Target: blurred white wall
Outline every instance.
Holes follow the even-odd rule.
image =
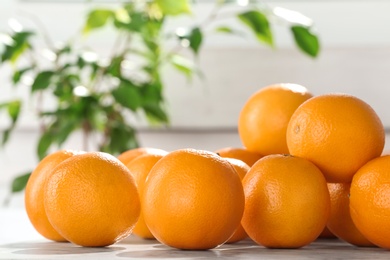
[[[139,133],[142,145],[159,147],[168,150],[191,146],[206,149],[215,149],[225,146],[240,146],[239,139],[235,131],[236,123],[241,107],[252,93],[266,85],[279,82],[290,82],[302,84],[307,87],[315,94],[330,92],[343,92],[355,95],[366,101],[376,110],[386,127],[390,128],[390,113],[388,107],[390,95],[390,15],[390,1],[370,0],[356,0],[332,1],[320,0],[306,1],[293,0],[289,1],[269,1],[270,5],[288,8],[301,12],[313,19],[321,40],[322,51],[318,59],[312,59],[300,53],[294,45],[288,30],[283,26],[276,26],[275,31],[276,48],[272,49],[260,45],[251,37],[241,38],[230,36],[213,36],[208,38],[201,52],[200,61],[201,67],[206,76],[206,81],[196,79],[190,85],[185,78],[169,69],[166,72],[166,95],[173,129],[215,129],[211,132],[203,132]],[[84,15],[90,7],[84,3],[57,3],[20,1],[16,0],[0,0],[0,31],[6,30],[8,18],[17,17],[22,23],[32,26],[25,13],[32,13],[45,24],[50,35],[56,41],[66,40],[81,27]],[[37,133],[36,123],[30,103],[25,109],[24,115],[17,131],[8,146],[0,151],[0,183],[7,183],[14,175],[34,167],[36,163],[35,152]],[[26,91],[12,89],[5,71],[0,70],[0,102],[6,98],[18,95],[25,95]],[[198,22],[209,12],[211,4],[201,3],[195,8],[194,17]],[[94,35],[98,50],[104,49],[106,44],[112,40],[102,35]],[[188,19],[178,18],[169,22],[169,29],[189,23]],[[65,146],[79,148],[80,137],[76,135]],[[5,126],[4,118],[0,117],[0,127]],[[222,128],[222,133],[214,132]],[[232,19],[228,23],[235,24]]]

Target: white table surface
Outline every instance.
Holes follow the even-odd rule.
[[[357,259],[390,259],[390,251],[378,248],[362,248],[356,247],[336,239],[318,240],[303,248],[291,250],[283,249],[267,249],[257,245],[251,241],[247,240],[231,245],[223,245],[216,249],[204,251],[187,251],[174,249],[163,245],[154,240],[144,240],[131,236],[120,242],[111,246],[103,248],[85,248],[74,245],[70,243],[56,243],[45,239],[36,232],[30,223],[23,208],[0,208],[0,259],[115,259],[211,259],[216,258],[239,259]]]

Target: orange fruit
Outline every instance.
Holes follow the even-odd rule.
[[[44,189],[47,179],[51,176],[53,168],[63,161],[75,155],[80,153],[80,152],[69,150],[61,150],[50,154],[41,160],[30,176],[25,189],[25,208],[30,221],[36,230],[43,236],[48,239],[56,241],[66,241],[53,227],[50,223],[47,217],[44,206]]]
[[[134,159],[141,155],[145,154],[156,153],[158,154],[166,151],[157,148],[145,147],[138,147],[140,148],[136,148],[128,150],[118,155],[117,157],[122,163],[126,165]]]
[[[356,227],[351,218],[349,206],[350,183],[328,183],[328,187],[330,195],[331,201],[331,211],[329,219],[327,225],[331,232],[339,238],[347,242],[357,246],[373,246],[373,244],[366,238],[361,233]]]
[[[330,208],[330,199],[326,181],[320,170],[311,162],[302,158],[285,155],[270,155],[264,157],[255,163],[243,179],[243,184],[245,195],[245,209],[242,220],[242,224],[249,237],[257,243],[269,248],[298,248],[307,245],[316,239],[323,230],[328,219]]]
[[[286,142],[286,131],[290,118],[297,107],[312,96],[305,87],[295,84],[274,84],[261,89],[252,95],[245,103],[240,113],[238,123],[238,129],[240,138],[244,146],[249,150],[264,155],[274,154],[278,153],[285,154],[289,153]]]
[[[49,221],[58,232],[67,240],[77,245],[94,247],[99,246],[108,246],[124,238],[130,234],[139,216],[140,210],[140,201],[134,179],[129,171],[121,162],[111,155],[99,152],[92,152],[71,157],[54,168],[52,175],[47,179],[44,196],[44,205]]]
[[[242,181],[246,174],[250,169],[250,167],[244,162],[240,160],[232,158],[226,158],[227,161],[232,165]],[[239,225],[233,234],[226,242],[227,243],[234,243],[242,240],[248,237],[248,236],[241,224],[239,224]]]
[[[328,182],[335,183],[351,182],[353,176],[360,167],[370,160],[381,155],[384,146],[385,134],[383,126],[379,118],[373,109],[365,102],[353,96],[344,94],[327,94],[312,98],[300,106],[295,112],[291,118],[287,131],[287,143],[291,154],[310,160],[319,167],[325,176]]]
[[[146,224],[157,240],[169,246],[181,249],[211,249],[227,241],[239,225],[244,208],[244,195],[240,178],[230,163],[214,153],[206,151],[191,149],[182,149],[171,152],[156,163],[150,172],[145,184],[142,196],[142,208]]]
[[[145,181],[149,173],[152,168],[163,156],[167,154],[167,152],[160,152],[160,154],[155,152],[151,154],[145,154],[140,156],[136,158],[126,165],[135,180],[140,196],[142,196]],[[133,230],[133,234],[145,239],[154,239],[154,237],[145,223],[143,213],[141,207],[141,212],[138,220]]]
[[[350,190],[350,212],[352,220],[360,232],[370,241],[374,244],[383,248],[390,249],[390,156],[387,155],[373,159],[359,169],[353,178]]]
[[[258,160],[263,157],[263,156],[255,152],[250,151],[245,148],[225,147],[226,148],[222,148],[215,151],[217,153],[222,157],[228,158],[232,158],[240,160],[244,162],[249,166],[251,166]]]

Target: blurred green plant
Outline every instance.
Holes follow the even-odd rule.
[[[140,1],[122,2],[118,8],[94,8],[87,14],[83,28],[78,35],[84,37],[107,26],[113,27],[116,37],[112,42],[111,51],[108,56],[99,55],[89,47],[80,47],[74,37],[61,46],[56,46],[47,34],[39,35],[37,31],[25,30],[13,19],[11,30],[0,35],[0,66],[9,66],[13,69],[9,79],[13,86],[29,86],[29,96],[36,99],[36,109],[40,124],[41,135],[37,143],[37,155],[40,160],[54,147],[59,147],[76,131],[83,131],[84,149],[89,150],[88,141],[92,133],[99,136],[98,149],[112,154],[116,154],[139,146],[135,128],[128,119],[130,114],[145,117],[151,124],[169,125],[169,116],[166,110],[163,92],[164,86],[160,69],[165,65],[169,64],[190,79],[198,70],[193,61],[180,52],[184,49],[189,49],[195,56],[200,54],[202,45],[206,36],[206,29],[212,28],[211,33],[219,33],[243,35],[230,25],[221,25],[223,19],[236,17],[238,24],[256,37],[260,43],[275,47],[272,23],[281,23],[290,29],[293,39],[300,50],[311,57],[317,57],[320,48],[318,37],[313,33],[311,20],[299,13],[279,7],[272,7],[253,1],[247,1],[245,7],[226,10],[227,5],[237,4],[233,1],[217,0],[206,19],[186,28],[179,28],[173,33],[164,31],[164,23],[176,16],[192,16],[193,4],[188,0],[146,0]],[[22,99],[0,100],[0,111],[8,115],[10,122],[8,127],[2,130],[1,145],[6,144],[17,124],[23,103]],[[16,178],[12,185],[12,192],[22,191],[28,179],[28,173]],[[44,100],[49,98],[55,102],[54,108],[46,108]],[[37,46],[34,38],[42,37],[47,46]],[[168,40],[176,46],[167,51],[163,47]]]

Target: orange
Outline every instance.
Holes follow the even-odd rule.
[[[242,181],[246,174],[250,169],[250,167],[244,162],[240,160],[232,158],[226,158],[227,161],[232,165]],[[248,236],[241,224],[239,224],[239,225],[233,234],[226,242],[227,243],[234,243],[242,240],[248,237]]]
[[[307,245],[316,239],[323,230],[329,217],[330,205],[330,199],[326,181],[320,170],[311,162],[302,158],[285,155],[270,155],[262,158],[255,164],[252,167],[243,179],[243,184],[245,195],[245,211],[241,222],[249,237],[257,243],[269,248],[298,248]]]
[[[366,238],[361,233],[356,227],[351,218],[349,207],[350,183],[328,183],[328,187],[330,195],[331,201],[331,211],[327,226],[331,231],[335,235],[339,238],[347,242],[357,246],[373,246],[373,244]]]
[[[48,239],[56,241],[66,241],[51,225],[47,217],[44,206],[44,189],[47,179],[51,176],[53,168],[63,161],[81,152],[71,151],[73,150],[61,150],[48,155],[39,163],[32,173],[27,183],[25,193],[25,208],[30,221],[36,230],[43,236]]]
[[[249,166],[252,166],[255,162],[261,158],[263,156],[255,152],[250,151],[245,148],[226,147],[216,150],[215,152],[219,154],[221,157],[232,158],[240,160],[244,162]]]
[[[134,159],[141,155],[145,154],[156,153],[160,153],[165,151],[157,148],[145,147],[138,147],[140,148],[136,148],[128,150],[124,152],[117,156],[117,157],[122,163],[126,165]]]
[[[135,180],[140,196],[142,196],[144,184],[149,173],[151,169],[155,164],[158,161],[165,155],[168,153],[166,152],[161,152],[158,155],[156,152],[153,154],[145,154],[140,156],[136,158],[126,165]],[[133,234],[134,234],[142,238],[149,239],[153,239],[154,237],[145,223],[143,214],[141,208],[141,212],[138,220],[133,230]]]
[[[354,96],[343,94],[327,94],[312,98],[300,106],[295,112],[291,118],[287,131],[287,143],[291,154],[310,160],[319,167],[325,176],[328,182],[335,183],[351,182],[353,176],[360,167],[373,158],[380,156],[384,147],[385,135],[383,126],[379,118],[375,112],[368,104]]]
[[[386,155],[372,160],[359,169],[353,178],[350,190],[350,212],[352,220],[360,232],[370,241],[374,244],[383,248],[390,249],[390,156]]]
[[[291,116],[297,107],[312,96],[305,87],[295,84],[276,84],[262,88],[251,96],[244,105],[240,113],[238,123],[238,129],[240,138],[244,146],[249,150],[264,155],[274,154],[278,153],[285,154],[289,153],[286,142],[286,130]]]
[[[48,179],[45,187],[44,204],[49,221],[58,232],[67,240],[77,245],[93,247],[110,245],[124,238],[130,234],[138,219],[140,211],[140,201],[134,179],[129,171],[121,162],[111,155],[99,152],[92,152],[71,157],[58,165]]]
[[[142,207],[146,224],[157,240],[171,247],[182,249],[195,249],[200,250],[213,248],[227,241],[239,225],[244,208],[244,194],[240,178],[230,163],[214,153],[206,151],[191,149],[182,149],[171,152],[156,163],[150,172],[145,184],[142,196]]]

